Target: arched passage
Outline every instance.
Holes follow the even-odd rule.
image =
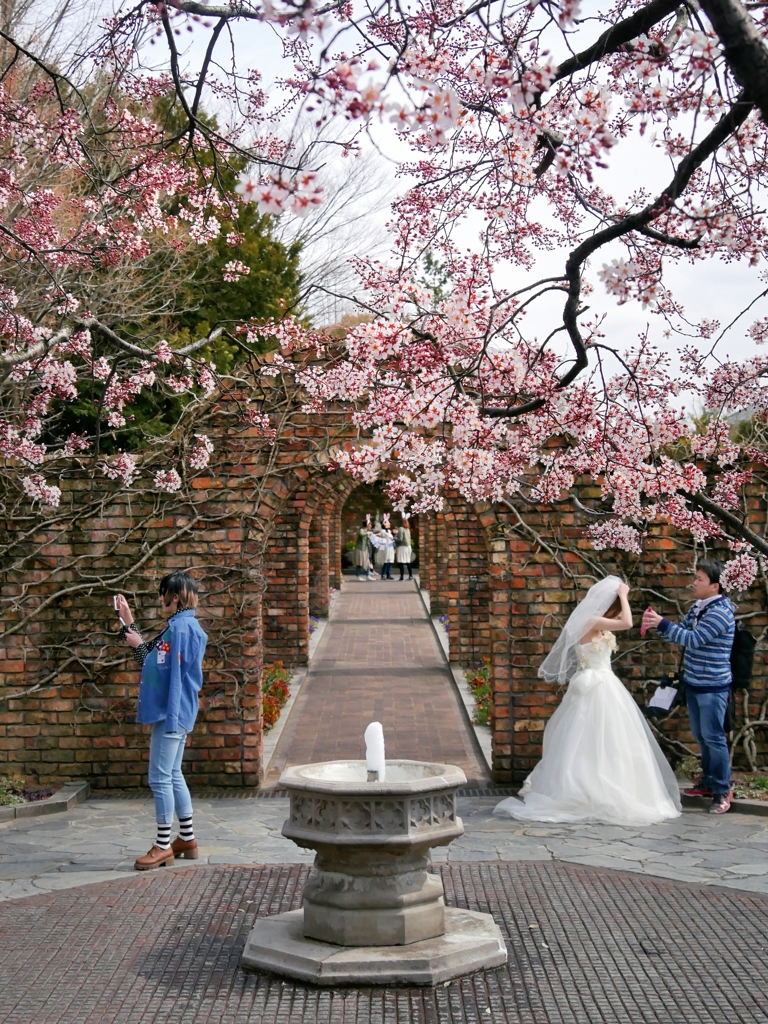
[[[382,514],[389,512],[392,527],[395,531],[402,522],[401,514],[394,511],[386,494],[386,480],[382,479],[370,484],[355,482],[350,490],[341,510],[341,554],[344,570],[351,573],[351,549],[354,545],[360,526],[365,520],[366,514],[370,514],[373,522],[377,513]],[[411,533],[414,556],[412,564],[413,569],[419,567],[420,534],[420,517],[412,516],[408,522]]]

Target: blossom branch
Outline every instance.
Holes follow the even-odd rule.
[[[685,495],[692,506],[697,507],[725,525],[732,534],[745,540],[762,554],[768,556],[768,542],[748,526],[745,522],[732,512],[724,508],[704,493],[700,491],[692,495]]]
[[[701,5],[722,42],[727,62],[736,79],[744,90],[744,95],[760,109],[764,121],[768,124],[768,50],[761,36],[757,25],[739,0],[701,0]]]

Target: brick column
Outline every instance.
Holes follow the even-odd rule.
[[[493,691],[492,742],[492,764],[494,781],[507,783],[512,781],[513,709],[510,691],[512,676],[512,618],[511,613],[515,582],[510,576],[507,543],[501,539],[489,541],[489,614],[490,650]],[[525,581],[519,580],[524,587]]]
[[[445,522],[445,514],[441,512],[436,514],[433,535],[433,547],[432,572],[430,592],[431,615],[440,615],[449,613],[448,595],[450,582],[449,577],[449,563],[450,553],[448,537]]]
[[[260,785],[263,775],[262,674],[263,664],[262,615],[262,594],[253,593],[247,631],[243,637],[242,660],[242,694],[241,698],[242,720],[242,769],[243,785],[248,786]]]
[[[342,511],[346,495],[342,494],[336,497],[331,507],[329,515],[329,533],[328,537],[329,555],[329,585],[339,591],[343,584],[342,559],[343,536],[342,527]]]
[[[489,598],[488,553],[483,528],[475,508],[456,496],[451,498],[451,515],[447,517],[447,526],[451,526],[450,558],[449,563],[451,631],[455,642],[451,657],[464,667],[480,666],[484,658],[490,657]]]
[[[301,513],[306,495],[295,497],[291,509],[275,518],[264,552],[264,566],[267,583],[263,611],[265,662],[270,664],[279,660],[291,666],[307,663],[309,629],[309,569],[308,530],[301,527]]]
[[[426,515],[420,519],[419,550],[419,567],[420,587],[431,594],[433,589],[434,567],[434,516]]]
[[[329,603],[329,530],[328,509],[324,503],[316,511],[309,528],[308,545],[309,573],[309,614],[321,617],[327,616]]]

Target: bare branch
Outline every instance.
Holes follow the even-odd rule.
[[[631,16],[608,29],[589,47],[560,64],[555,75],[555,81],[561,80],[599,60],[609,53],[617,52],[633,40],[646,33],[659,22],[676,11],[680,5],[679,0],[652,0],[652,2],[642,7]]]

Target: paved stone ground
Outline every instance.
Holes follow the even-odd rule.
[[[441,867],[447,903],[492,913],[505,935],[510,957],[508,966],[434,989],[338,989],[328,992],[241,970],[238,961],[254,918],[298,907],[308,867],[211,868],[164,871],[0,905],[0,1022],[7,1024],[152,1024],[217,1022],[223,1024],[479,1024],[733,1024],[768,1022],[768,900],[762,896],[671,883],[581,866],[524,862],[516,864],[467,864]]]
[[[363,731],[372,720],[383,724],[387,756],[451,763],[462,768],[471,784],[488,782],[487,769],[460,706],[459,699],[415,583],[348,581],[334,602],[332,614],[312,660],[300,692],[275,749],[265,783],[274,787],[285,765],[364,757]]]
[[[467,834],[434,856],[450,904],[491,912],[508,939],[509,966],[433,990],[366,989],[322,991],[240,971],[239,958],[254,917],[298,907],[312,856],[279,835],[289,804],[284,798],[195,799],[195,824],[201,859],[143,875],[132,871],[133,859],[149,847],[154,833],[153,803],[148,796],[92,798],[69,813],[0,824],[0,1024],[205,1024],[452,1024],[462,1022],[501,1024],[646,1024],[768,1024],[768,819],[736,814],[718,817],[693,809],[671,823],[639,829],[605,826],[525,824],[491,817],[498,796],[467,795],[459,800]],[[383,722],[390,755],[457,762],[472,781],[485,782],[485,773],[419,596],[410,584],[351,584],[340,597],[276,749],[269,777],[274,784],[285,763],[362,756],[362,731],[373,717]]]
[[[448,848],[434,851],[435,862],[455,864],[479,862],[560,862],[631,871],[651,877],[720,886],[768,894],[768,819],[733,813],[716,817],[699,810],[685,811],[680,819],[647,828],[627,828],[604,825],[555,825],[519,823],[491,816],[497,797],[463,797],[458,801],[467,834]],[[66,814],[0,824],[0,901],[112,879],[117,881],[133,875],[133,860],[149,848],[154,834],[153,804],[148,797],[128,799],[92,799]],[[310,863],[313,856],[282,837],[280,831],[288,810],[288,799],[196,799],[195,824],[201,855],[195,865]],[[191,863],[179,860],[177,871]]]

